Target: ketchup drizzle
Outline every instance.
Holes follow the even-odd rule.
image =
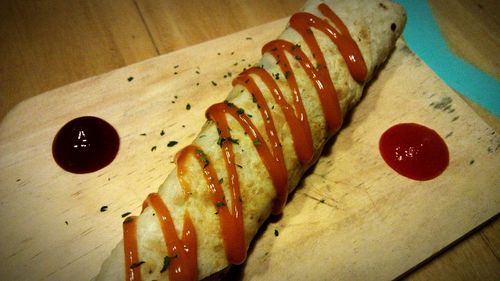
[[[123,223],[124,245],[125,269],[125,276],[127,281],[134,281],[141,280],[140,262],[138,256],[137,233],[137,216],[131,216],[126,219]]]
[[[147,206],[151,206],[154,210],[159,221],[168,251],[168,255],[171,259],[168,269],[169,276],[169,280],[197,280],[197,249],[196,232],[188,211],[185,213],[182,238],[179,239],[172,219],[166,205],[159,195],[158,193],[151,193],[143,203],[143,211]]]
[[[264,124],[267,142],[246,113],[235,105],[227,102],[212,105],[206,112],[207,119],[214,121],[219,133],[219,142],[228,175],[231,199],[229,207],[215,169],[208,156],[197,145],[190,145],[181,150],[177,156],[177,177],[186,195],[191,193],[191,188],[183,178],[187,173],[187,158],[194,157],[198,162],[203,172],[211,198],[219,216],[226,257],[231,264],[239,264],[245,261],[246,255],[241,194],[236,162],[227,115],[231,115],[239,124],[254,144],[270,176],[277,194],[273,208],[273,214],[279,214],[286,202],[288,193],[288,176],[284,160],[283,152],[271,112],[264,97],[255,80],[257,76],[266,86],[284,114],[292,135],[295,151],[300,164],[307,165],[313,161],[314,151],[312,136],[307,116],[296,79],[286,54],[292,55],[312,81],[319,97],[330,135],[342,126],[342,114],[337,94],[329,73],[324,56],[311,28],[314,28],[326,34],[337,47],[345,62],[353,79],[359,83],[364,83],[368,71],[360,50],[340,18],[324,3],[318,6],[321,13],[336,26],[334,28],[328,21],[308,13],[296,13],[290,20],[290,26],[301,35],[312,53],[316,63],[315,66],[299,46],[284,40],[274,40],[263,46],[262,53],[270,53],[275,59],[286,79],[293,96],[293,105],[289,104],[285,99],[273,76],[260,67],[253,67],[243,72],[233,81],[233,85],[241,85],[251,93],[258,106]],[[150,196],[146,201],[145,206],[151,203],[153,198],[155,211],[162,214],[162,229],[168,247],[182,248],[189,243],[189,254],[179,255],[175,258],[185,268],[190,268],[196,273],[196,235],[187,211],[185,215],[183,240],[179,240],[167,209],[162,207],[160,196]],[[124,232],[124,239],[132,244],[135,239],[130,232]],[[170,274],[171,280],[185,280],[178,275]],[[196,275],[186,277],[195,279]],[[170,248],[169,254],[175,252]],[[126,245],[126,249],[132,248]]]

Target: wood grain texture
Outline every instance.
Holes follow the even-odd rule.
[[[0,119],[21,101],[54,88],[167,52],[273,20],[292,13],[303,1],[211,1],[209,6],[203,1],[188,1],[172,5],[167,1],[64,1],[60,0],[40,1],[7,1],[0,2]],[[431,5],[450,45],[457,53],[489,73],[498,73],[498,24],[498,0],[464,1],[442,1],[432,0]],[[459,280],[463,275],[472,279],[491,280],[491,272],[498,271],[498,266],[484,261],[499,260],[500,221],[497,219],[444,253],[434,258],[408,277],[414,280],[428,280],[435,276]],[[480,108],[474,108],[488,123],[499,131],[500,121]],[[183,28],[172,24],[184,19],[190,19]],[[192,22],[204,24],[190,27]]]
[[[121,214],[130,211],[137,214],[145,196],[155,190],[174,166],[172,160],[177,149],[165,145],[171,140],[179,140],[179,148],[190,142],[203,124],[205,110],[210,104],[224,99],[230,87],[230,79],[223,77],[228,71],[235,73],[246,67],[239,62],[254,62],[260,57],[259,46],[277,36],[286,21],[276,22],[177,51],[51,91],[25,101],[7,115],[0,129],[0,203],[2,207],[0,241],[10,241],[0,245],[1,275],[10,280],[26,279],[30,276],[59,280],[87,280],[96,274],[102,261],[121,238]],[[280,219],[267,225],[257,241],[240,273],[242,280],[327,280],[333,275],[342,280],[394,279],[499,212],[500,193],[495,184],[500,178],[495,169],[500,163],[497,151],[500,137],[401,43],[351,116],[349,122],[295,192]],[[444,174],[433,181],[419,182],[403,178],[386,166],[378,152],[378,138],[392,123],[417,122],[431,127],[446,138],[451,156],[450,165]],[[92,115],[104,118],[116,127],[121,137],[121,149],[113,164],[95,173],[76,175],[65,172],[51,160],[51,142],[58,129],[68,120],[80,115]],[[432,105],[445,100],[449,107],[441,108]],[[100,212],[101,206],[108,206],[108,212]],[[26,135],[24,128],[36,128]]]
[[[186,0],[180,4],[176,1],[138,0],[137,4],[151,33],[153,40],[159,51],[163,54],[187,46],[203,42],[215,38],[233,33],[243,29],[259,25],[288,16],[300,9],[305,2],[304,0],[282,1],[242,1],[220,0],[208,1]]]
[[[431,0],[429,2],[440,27],[443,35],[449,46],[453,52],[494,77],[500,79],[500,46],[500,1],[492,0],[461,0],[453,1]]]
[[[48,1],[0,1],[0,8],[0,62],[0,103],[1,117],[18,102],[29,97],[63,85],[112,70],[157,55],[156,51],[138,11],[133,1],[66,1],[50,0]]]

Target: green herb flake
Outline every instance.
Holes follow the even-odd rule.
[[[221,178],[218,180],[219,184],[222,184],[223,182],[223,178]]]
[[[130,215],[131,213],[132,212],[128,212],[124,213],[120,216],[123,218],[124,218]]]
[[[215,81],[211,81],[211,83],[213,86],[217,86],[217,83]]]
[[[255,104],[257,101],[257,99],[255,95],[253,93],[252,96],[252,100]]]
[[[202,151],[202,150],[198,149],[197,148],[196,153],[200,159],[201,160],[202,160],[204,164],[204,168],[208,166],[209,162],[207,155]]]
[[[190,110],[191,109],[191,105],[188,103],[186,106],[186,110]]]
[[[140,266],[145,263],[144,261],[141,261],[134,263],[130,265],[130,269],[133,269]]]
[[[224,206],[227,204],[223,201],[217,201],[216,203],[216,207],[219,208]]]
[[[235,112],[239,115],[240,115],[244,113],[245,112],[244,109],[240,108]]]
[[[239,140],[238,139],[234,139],[230,137],[229,136],[228,140],[233,143],[236,144],[240,145],[239,144]]]
[[[165,133],[163,129],[160,133],[160,137],[161,136],[165,135]]]
[[[135,78],[131,76],[127,78],[127,81],[130,82]]]
[[[105,206],[101,206],[100,211],[100,212],[104,212],[107,211],[108,207],[109,206],[103,205]]]
[[[169,141],[167,145],[167,147],[172,147],[178,144],[178,142],[176,141]]]
[[[279,232],[276,228],[274,231],[275,238],[276,237],[280,236],[279,235]]]
[[[224,138],[219,137],[218,141],[217,142],[218,145],[222,147],[222,146],[226,139]]]
[[[288,78],[290,74],[290,71],[287,71],[283,74],[285,75],[285,79],[289,79]]]
[[[173,259],[177,257],[177,255],[173,256],[165,256],[163,261],[163,265],[160,271],[160,273],[161,273],[165,272],[168,268],[172,260]]]
[[[153,146],[152,148],[151,146],[151,151],[155,151],[157,148],[157,146]]]
[[[259,138],[255,138],[257,139],[253,140],[253,144],[256,146],[261,144],[260,139]]]

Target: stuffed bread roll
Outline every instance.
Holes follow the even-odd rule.
[[[279,214],[285,205],[288,195],[295,187],[306,170],[316,162],[326,141],[339,130],[346,112],[360,100],[363,89],[377,67],[387,58],[401,32],[405,22],[405,13],[401,7],[387,0],[334,0],[322,2],[309,0],[303,11],[292,16],[288,25],[279,38],[263,46],[261,61],[234,79],[233,88],[226,100],[206,109],[207,122],[192,144],[178,152],[176,158],[177,168],[169,174],[157,192],[146,197],[141,215],[127,218],[123,224],[124,238],[103,264],[97,280],[201,280],[233,265],[244,263],[249,244],[259,228],[271,214]]]

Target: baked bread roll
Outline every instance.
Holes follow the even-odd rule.
[[[343,117],[360,99],[365,85],[388,56],[401,32],[405,22],[405,13],[401,7],[387,0],[307,1],[303,11],[292,16],[289,24],[280,37],[264,46],[261,60],[253,67],[240,74],[233,82],[233,88],[225,101],[212,106],[206,111],[207,121],[193,143],[179,152],[176,157],[177,169],[168,175],[158,192],[147,196],[141,216],[127,218],[123,223],[124,239],[103,264],[97,280],[191,280],[204,279],[235,264],[243,264],[250,243],[259,228],[271,214],[279,214],[285,205],[288,195],[295,187],[306,170],[315,163],[328,139],[341,128]]]

